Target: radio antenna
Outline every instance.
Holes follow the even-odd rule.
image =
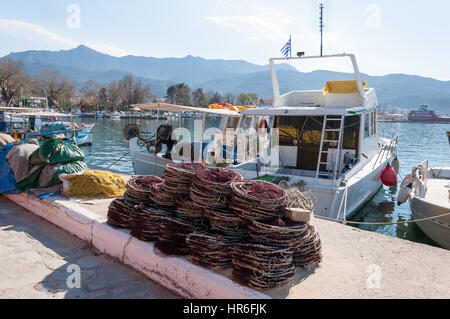
[[[320,56],[323,56],[323,31],[324,27],[323,20],[323,15],[324,5],[322,4],[320,4],[320,23],[321,41],[320,52]]]

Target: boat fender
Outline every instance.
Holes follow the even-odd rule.
[[[398,181],[397,180],[397,175],[391,165],[392,164],[388,164],[386,168],[381,175],[381,180],[384,185],[390,187],[396,186]]]
[[[413,189],[413,183],[410,183],[410,184],[403,186],[400,191],[398,195],[397,200],[398,206],[402,205],[402,204],[406,203],[411,196]]]
[[[392,165],[392,166],[397,176],[399,174],[400,164],[398,157],[397,157],[393,160]]]

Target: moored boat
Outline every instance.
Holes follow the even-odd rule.
[[[428,162],[425,162],[414,168],[412,174],[408,175],[403,184],[403,187],[411,187],[409,201],[410,206],[413,217],[416,220],[431,218],[435,216],[441,216],[441,217],[416,223],[422,231],[431,239],[442,247],[450,250],[450,167],[436,168],[428,168]]]
[[[292,184],[299,184],[313,193],[315,213],[320,216],[336,219],[349,218],[373,197],[382,187],[381,175],[396,157],[398,138],[386,139],[379,136],[377,113],[378,104],[375,90],[366,88],[360,78],[359,70],[354,55],[342,54],[329,56],[290,58],[290,60],[337,58],[351,59],[354,69],[355,81],[332,81],[325,83],[325,88],[314,91],[293,91],[281,96],[273,62],[284,59],[270,59],[273,89],[275,98],[274,107],[257,109],[244,109],[239,112],[223,114],[221,123],[213,137],[212,148],[208,150],[202,138],[191,146],[193,161],[203,161],[211,167],[229,167],[248,179],[288,180]],[[173,160],[173,156],[180,148],[168,148],[164,155],[153,149],[154,144],[147,144],[148,152],[138,136],[131,136],[130,143],[131,156],[136,175],[161,175],[166,164]],[[167,105],[162,111],[193,112],[219,114],[218,110],[194,110],[188,107]],[[157,107],[143,105],[139,108],[157,110]],[[204,125],[200,124],[199,130],[203,133]],[[186,144],[177,139],[173,143]],[[161,127],[163,133],[167,128]]]

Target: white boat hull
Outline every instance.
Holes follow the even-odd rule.
[[[442,247],[450,250],[450,215],[440,218],[436,220],[421,222],[417,223],[420,229],[431,239]],[[416,219],[420,219],[432,217],[450,213],[450,209],[440,206],[435,205],[424,200],[418,197],[416,197],[410,200],[410,206],[413,218]]]

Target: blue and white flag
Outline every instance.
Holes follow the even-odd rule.
[[[281,50],[281,52],[286,58],[288,57],[291,50],[291,39],[289,39],[289,40],[286,44]]]

